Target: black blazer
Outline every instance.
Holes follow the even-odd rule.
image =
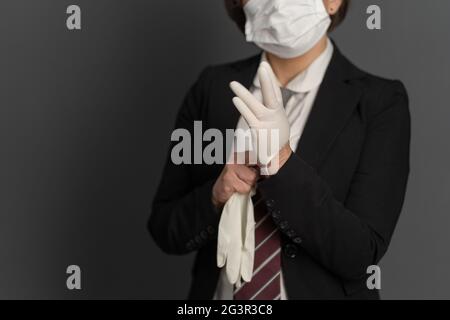
[[[409,169],[410,119],[407,94],[402,83],[379,78],[362,71],[353,65],[336,49],[323,81],[297,150],[277,174],[259,183],[258,187],[275,222],[283,233],[282,244],[283,248],[282,267],[288,299],[379,299],[377,290],[368,290],[366,284],[368,266],[377,264],[386,252],[403,204]],[[198,250],[192,273],[193,279],[189,299],[212,299],[220,272],[216,265],[217,230],[220,216],[211,203],[211,189],[223,166],[219,165],[173,165],[169,159],[166,164],[161,182],[155,198],[148,226],[153,237],[161,249],[170,254],[184,254]],[[176,120],[176,127],[192,130],[194,120],[203,120],[203,128],[232,129],[236,127],[239,114],[231,102],[233,95],[228,85],[234,79],[250,87],[260,60],[260,55],[240,62],[206,68],[186,97]]]

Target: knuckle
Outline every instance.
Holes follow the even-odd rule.
[[[232,176],[228,174],[229,175],[225,175],[223,178],[223,180],[224,184],[231,184],[233,180],[233,177]]]

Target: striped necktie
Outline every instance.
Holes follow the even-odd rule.
[[[255,251],[253,275],[252,282],[244,283],[241,287],[234,290],[234,300],[279,300],[281,292],[281,273],[281,253],[280,234],[271,217],[264,202],[259,194],[253,196],[255,221]]]

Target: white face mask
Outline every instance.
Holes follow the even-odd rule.
[[[243,8],[247,18],[246,27],[246,41],[254,43],[262,49],[279,57],[287,59],[303,55],[315,46],[318,42],[326,33],[331,23],[331,19],[324,5],[323,0],[250,0]]]

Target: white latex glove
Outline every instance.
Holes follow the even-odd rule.
[[[252,131],[252,144],[263,174],[270,175],[276,174],[279,169],[277,162],[279,150],[289,142],[290,132],[290,126],[284,108],[280,89],[276,83],[274,74],[269,64],[263,61],[258,71],[264,103],[259,102],[247,89],[238,82],[231,82],[230,87],[237,96],[232,100]],[[228,200],[223,209],[218,232],[217,264],[220,268],[226,266],[226,272],[229,283],[241,287],[241,281],[250,282],[253,274],[255,243],[255,232],[254,209],[252,201],[254,190],[248,195],[236,193]]]
[[[241,261],[241,276],[242,280],[246,282],[250,282],[252,278],[253,274],[254,261],[255,245],[255,229],[254,208],[252,200],[253,195],[256,193],[254,189],[247,197],[245,204],[242,208],[242,214],[245,219],[245,224],[243,238],[243,243]],[[239,282],[237,287],[241,287],[240,286]]]
[[[250,92],[242,85],[235,81],[230,84],[231,89],[237,95],[233,99],[234,104],[246,121],[252,133],[252,145],[261,168],[261,174],[268,175],[273,175],[277,173],[279,169],[278,160],[279,151],[289,142],[290,134],[290,125],[284,109],[281,91],[275,80],[275,76],[270,66],[267,62],[262,62],[258,70],[258,75],[261,86],[263,100],[263,104]]]
[[[244,194],[234,193],[224,206],[219,225],[218,236],[217,259],[217,264],[219,268],[225,267],[227,277],[229,282],[234,285],[241,286],[241,280],[248,282],[251,280],[253,270],[254,245],[255,241],[254,230],[255,226],[253,208],[253,204],[251,198],[254,194],[254,191],[249,194]]]

